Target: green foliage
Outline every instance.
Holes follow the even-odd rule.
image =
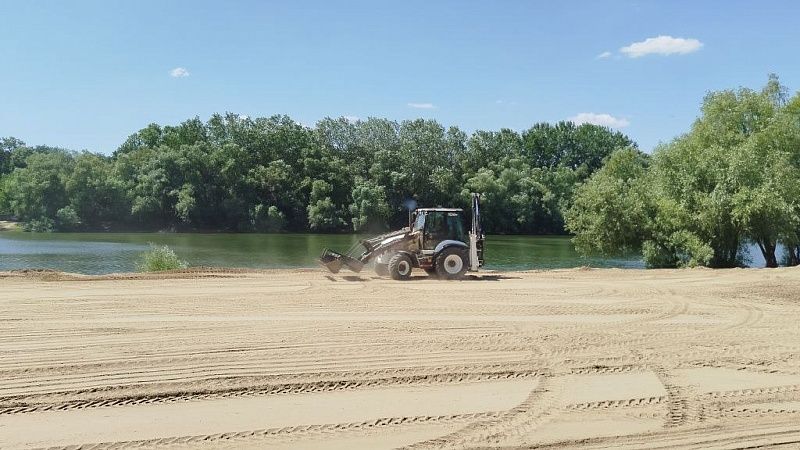
[[[13,137],[9,137],[5,138],[0,138],[0,179],[5,174],[9,173],[14,169],[13,158],[13,152],[18,149],[25,147],[25,143]]]
[[[128,215],[130,210],[122,181],[115,175],[113,161],[109,158],[99,155],[84,152],[75,157],[74,169],[66,180],[66,193],[69,200],[69,205],[77,215],[82,226],[92,229],[100,228],[107,224],[121,223]]]
[[[173,250],[168,246],[157,246],[150,243],[150,249],[146,252],[142,253],[138,267],[139,272],[156,272],[161,271],[182,269],[187,267],[186,262],[180,260]]]
[[[74,209],[70,205],[60,209],[56,213],[55,226],[60,231],[68,231],[75,230],[80,224],[80,218]]]
[[[331,184],[323,180],[314,180],[312,184],[312,188],[309,200],[308,211],[308,222],[311,230],[318,231],[333,231],[339,229],[343,222],[335,205],[331,197],[333,192],[333,188]]]
[[[353,231],[360,231],[371,228],[380,229],[384,228],[390,213],[390,209],[386,200],[386,196],[384,188],[371,181],[360,179],[357,182],[352,192],[353,203],[350,205],[349,210],[352,216]]]
[[[275,205],[267,206],[260,204],[254,207],[250,214],[252,229],[256,231],[271,232],[275,232],[282,231],[285,223],[285,216]]]
[[[617,148],[631,146],[631,141],[622,134],[595,125],[538,124],[520,134],[512,130],[478,131],[470,136],[455,127],[447,128],[432,120],[408,120],[400,122],[374,118],[361,121],[325,118],[309,129],[284,116],[249,118],[230,113],[212,116],[205,124],[196,117],[174,126],[151,124],[129,137],[111,157],[88,153],[75,153],[47,147],[29,147],[11,137],[0,141],[2,150],[0,190],[0,210],[25,221],[49,218],[57,229],[135,229],[265,231],[375,231],[404,225],[408,217],[403,204],[413,199],[421,206],[469,206],[469,196],[462,193],[474,191],[486,193],[487,207],[482,216],[493,233],[564,233],[563,214],[570,204],[575,186],[601,166],[602,160]]]
[[[714,249],[692,232],[685,230],[679,230],[663,239],[654,239],[645,241],[642,247],[643,257],[649,268],[660,268],[709,266],[714,254]]]
[[[51,232],[55,230],[55,221],[47,217],[41,217],[37,218],[31,219],[23,223],[22,227],[23,231],[30,232]]]
[[[585,183],[578,188],[571,207],[567,213],[567,229],[575,235],[573,241],[578,251],[584,254],[612,255],[638,251],[648,236],[648,193],[644,178],[646,172],[648,161],[645,155],[633,148],[619,149],[609,157],[608,162]],[[652,252],[653,248],[647,247]]]
[[[616,173],[611,167],[618,162],[616,154],[579,189],[568,217],[568,228],[574,233],[576,246],[583,253],[613,253],[641,246],[646,263],[652,267],[680,267],[702,265],[725,267],[742,265],[742,243],[753,242],[759,247],[769,267],[777,267],[776,248],[781,241],[788,250],[786,260],[792,264],[800,263],[800,254],[791,251],[800,244],[800,129],[800,120],[794,106],[800,104],[799,96],[787,103],[785,91],[773,76],[762,91],[743,89],[710,93],[704,100],[701,117],[694,123],[690,132],[657,149],[649,165],[625,163],[626,170]]]
[[[5,192],[2,176],[0,176],[0,216],[4,216],[9,214],[8,209],[8,203]]]
[[[25,167],[16,167],[12,173],[4,177],[4,190],[9,211],[23,221],[38,220],[43,217],[53,219],[57,211],[68,205],[68,197],[66,191],[66,182],[74,165],[74,158],[71,153],[56,149],[39,149],[31,154],[24,160]]]

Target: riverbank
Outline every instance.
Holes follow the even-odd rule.
[[[21,223],[13,221],[8,221],[0,220],[0,232],[9,231],[17,231],[21,230]]]
[[[103,443],[105,447],[304,448],[449,447],[553,445],[609,448],[623,446],[706,446],[779,444],[800,438],[800,268],[764,269],[641,270],[589,269],[486,273],[458,282],[433,281],[420,272],[409,283],[380,279],[369,273],[332,275],[319,270],[192,270],[154,274],[73,275],[56,272],[21,271],[0,273],[0,351],[4,356],[0,394],[0,448],[21,448]]]

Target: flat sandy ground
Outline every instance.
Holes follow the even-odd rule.
[[[435,281],[421,275],[406,283],[376,278],[370,273],[331,276],[321,271],[190,271],[165,275],[86,277],[47,273],[0,273],[0,448],[7,449],[40,447],[123,448],[462,448],[466,447],[723,448],[800,445],[800,268],[779,269],[652,271],[624,270],[578,270],[492,274],[457,282]]]
[[[19,228],[19,223],[17,222],[6,221],[0,220],[0,232],[5,231],[10,231],[15,230]]]

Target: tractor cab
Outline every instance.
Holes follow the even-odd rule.
[[[463,223],[463,210],[455,208],[420,208],[415,211],[412,217],[412,232],[418,232],[420,237],[420,248],[423,252],[430,251],[434,251],[439,244],[444,241],[458,241],[466,244],[468,240],[465,235]]]

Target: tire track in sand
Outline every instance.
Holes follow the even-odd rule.
[[[457,423],[467,421],[483,420],[495,417],[502,413],[494,412],[476,413],[430,416],[387,417],[358,422],[304,425],[276,428],[270,428],[203,435],[177,436],[151,439],[93,443],[85,443],[76,445],[45,447],[38,450],[72,450],[76,449],[89,450],[123,449],[174,446],[195,446],[205,444],[219,444],[236,441],[266,439],[278,437],[291,437],[298,438],[315,435],[362,431],[407,425],[415,425],[431,423]]]
[[[253,389],[207,392],[183,393],[171,395],[148,395],[88,400],[76,400],[58,403],[36,404],[13,404],[6,406],[0,406],[0,415],[30,413],[48,411],[65,411],[98,408],[158,404],[241,397],[300,394],[351,390],[404,385],[409,386],[421,386],[439,384],[452,384],[541,377],[543,373],[535,371],[503,371],[490,373],[436,373],[425,375],[400,376],[366,379],[344,379],[336,381],[324,381],[305,383],[287,383]]]

